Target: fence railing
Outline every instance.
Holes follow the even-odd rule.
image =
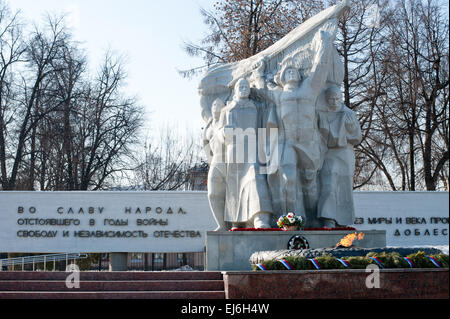
[[[56,268],[56,262],[65,261],[67,266],[70,263],[68,262],[80,259],[84,259],[88,257],[88,254],[74,253],[67,253],[65,254],[56,254],[44,255],[28,256],[12,258],[4,259],[0,259],[0,271],[2,271],[3,267],[7,267],[11,266],[15,267],[17,265],[21,265],[22,271],[24,271],[26,265],[32,264],[32,270],[34,271],[37,264],[43,263],[45,272],[47,269],[47,263],[53,263],[53,270],[57,269]]]
[[[205,262],[205,254],[202,252],[196,252],[192,253],[129,253],[128,269],[136,271],[162,271],[173,270],[185,267],[191,268],[194,270],[204,270]]]
[[[205,254],[202,252],[194,253],[129,253],[128,260],[128,270],[135,271],[160,271],[173,270],[185,267],[200,271],[205,269]],[[18,257],[14,258],[0,259],[0,271],[5,270],[24,270],[31,271],[42,270],[47,271],[64,270],[71,261],[88,258],[88,254],[74,253],[67,253],[65,254],[53,254],[41,255]],[[91,264],[88,268],[89,270],[104,271],[109,271],[109,254],[101,254],[97,262]]]

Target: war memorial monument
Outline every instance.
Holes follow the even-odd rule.
[[[325,277],[330,276],[336,284],[333,289],[348,291],[346,297],[406,297],[408,292],[382,287],[383,295],[367,290],[363,284],[367,275],[364,268],[347,270],[352,262],[343,257],[362,258],[368,253],[375,253],[366,259],[382,269],[384,262],[414,264],[407,256],[418,252],[410,246],[429,246],[448,243],[448,194],[408,193],[389,194],[353,193],[353,180],[355,161],[354,148],[361,140],[361,130],[355,113],[343,103],[341,88],[344,76],[344,67],[334,43],[338,27],[338,19],[349,7],[348,1],[342,1],[307,20],[269,48],[245,60],[213,67],[201,78],[199,87],[201,115],[205,122],[203,143],[210,167],[206,192],[0,192],[0,251],[36,253],[112,253],[110,271],[127,271],[127,252],[205,252],[205,274],[223,272],[226,292],[208,296],[233,298],[284,298],[276,287],[286,285],[292,288],[292,298],[302,298],[307,291],[318,298],[330,298]],[[429,270],[405,269],[402,273],[407,283],[436,285],[435,295],[417,292],[415,297],[448,295],[448,290],[438,282],[448,280],[448,255],[446,268]],[[277,223],[285,215],[289,219],[300,217],[298,229],[285,231],[278,228]],[[429,261],[445,267],[445,261],[430,256],[441,255],[438,249],[423,248]],[[303,270],[294,267],[290,258],[303,258],[309,266]],[[385,282],[395,282],[400,270],[391,271],[385,268]],[[339,247],[340,240],[355,235],[350,245]],[[324,262],[343,266],[334,272],[325,267]],[[318,289],[305,286],[304,282],[318,283]],[[197,294],[197,298],[208,298],[207,294]],[[0,297],[7,297],[0,286]],[[400,253],[386,257],[383,253]],[[404,246],[397,249],[385,246]]]

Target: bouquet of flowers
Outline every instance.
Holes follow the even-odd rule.
[[[292,212],[291,212],[286,215],[281,216],[277,221],[277,225],[281,228],[289,227],[292,226],[296,226],[300,228],[302,228],[303,227],[305,223],[304,219],[300,216],[296,216],[296,214]]]

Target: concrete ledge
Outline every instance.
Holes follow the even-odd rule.
[[[449,299],[449,269],[392,269],[380,270],[380,288],[367,288],[365,283],[368,275],[365,270],[353,269],[351,270],[329,270],[295,271],[223,272],[225,284],[225,294],[227,299],[387,299],[391,298],[412,299],[422,298],[427,299]]]
[[[322,248],[335,246],[343,237],[356,231],[251,231],[237,231],[233,232],[207,232],[206,239],[206,270],[211,271],[216,271],[251,270],[251,266],[249,260],[252,254],[259,251],[279,250],[283,250],[287,249],[288,243],[293,236],[300,235],[307,239],[310,248]],[[374,230],[372,231],[364,231],[365,237],[363,240],[355,241],[354,245],[363,248],[382,247],[386,247],[386,231],[380,230]]]

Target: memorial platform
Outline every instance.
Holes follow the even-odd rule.
[[[354,230],[323,230],[318,231],[250,231],[216,232],[207,232],[206,241],[206,271],[240,271],[251,270],[251,266],[249,260],[252,254],[259,251],[280,250],[287,249],[289,241],[296,236],[300,236],[306,239],[310,248],[323,248],[335,246],[344,236],[357,232]],[[380,230],[364,230],[364,239],[355,241],[354,246],[365,248],[379,248],[386,247],[386,231]]]
[[[221,272],[80,272],[79,288],[67,289],[65,280],[72,273],[62,272],[0,272],[0,299],[185,299],[315,299],[346,298],[357,299],[410,298],[437,299],[441,298],[448,299],[448,269],[383,269],[379,271],[382,277],[380,289],[368,289],[365,284],[368,273],[363,269],[345,270],[270,271],[258,272],[243,271]]]

